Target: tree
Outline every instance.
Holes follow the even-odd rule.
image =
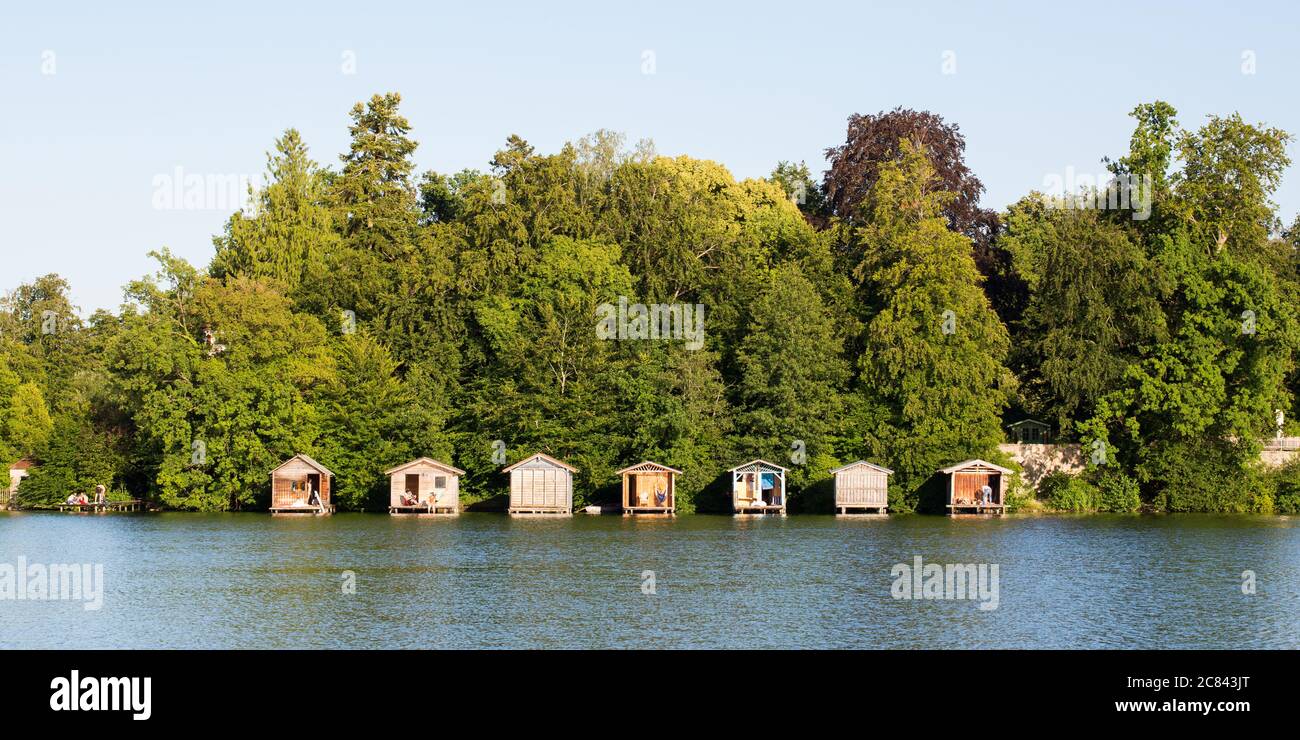
[[[228,221],[223,235],[213,240],[217,251],[209,271],[217,277],[253,277],[279,281],[290,290],[305,284],[307,292],[317,290],[325,276],[325,263],[338,241],[332,214],[327,204],[326,175],[309,156],[307,148],[296,129],[289,129],[275,143],[275,152],[267,155],[268,185],[257,194],[257,209],[251,217],[237,211]]]
[[[37,449],[34,456],[38,464],[31,469],[19,488],[17,500],[20,506],[47,506],[64,501],[71,492],[92,494],[98,484],[111,489],[120,471],[122,460],[116,452],[112,436],[96,424],[84,399],[78,399],[77,403],[69,403],[53,420],[50,432]]]
[[[44,397],[39,386],[33,383],[23,383],[14,390],[7,415],[7,439],[18,457],[29,456],[48,442],[52,427],[51,417]]]
[[[377,253],[387,259],[397,258],[415,220],[416,190],[411,180],[414,164],[410,158],[418,145],[409,136],[411,128],[407,119],[397,113],[402,98],[397,92],[373,96],[368,104],[357,103],[351,110],[350,143],[349,152],[341,156],[343,170],[333,183],[333,196],[339,209],[344,237],[352,248]]]
[[[967,237],[973,243],[973,254],[977,267],[985,278],[984,287],[994,307],[1005,321],[1016,315],[1023,303],[1023,286],[1017,282],[1010,268],[1009,255],[995,242],[1000,220],[995,212],[980,208],[979,199],[984,190],[983,184],[971,171],[964,161],[966,143],[957,125],[947,123],[937,114],[898,107],[892,111],[869,115],[854,114],[849,117],[845,143],[825,150],[830,167],[824,174],[822,189],[829,214],[841,220],[850,230],[858,225],[862,205],[874,188],[883,170],[903,156],[904,143],[926,154],[934,174],[927,186],[928,191],[948,193],[943,199],[942,212],[953,230]],[[849,267],[856,263],[859,255],[847,254],[846,260]],[[853,241],[847,238],[840,248],[849,248]]]
[[[556,238],[544,245],[537,265],[522,276],[515,295],[491,295],[474,302],[474,319],[486,347],[485,365],[468,387],[462,424],[469,423],[465,431],[486,430],[490,439],[502,439],[510,449],[539,449],[575,462],[587,489],[605,484],[605,476],[613,471],[620,427],[615,410],[617,400],[611,390],[621,383],[617,338],[604,338],[597,332],[596,317],[600,304],[614,304],[631,293],[631,280],[615,246],[600,242]]]
[[[1010,207],[1006,221],[1009,228],[1003,241],[1030,290],[1029,303],[1017,328],[1014,356],[1023,400],[1031,413],[1054,416],[1059,431],[1068,438],[1076,422],[1091,416],[1094,401],[1120,386],[1129,367],[1140,360],[1148,347],[1163,337],[1165,320],[1157,295],[1151,291],[1154,268],[1141,245],[1132,241],[1128,229],[1104,218],[1100,211],[1065,208],[1034,195]]]
[[[737,353],[739,369],[738,404],[743,411],[742,423],[747,456],[785,459],[797,439],[807,457],[792,467],[792,483],[799,487],[808,482],[806,460],[818,458],[835,459],[831,439],[843,410],[841,400],[849,370],[842,356],[842,342],[837,342],[835,327],[816,289],[795,266],[784,266],[773,270],[764,293],[754,305],[750,328]]]
[[[854,238],[862,257],[855,270],[866,314],[858,390],[864,401],[857,432],[858,444],[893,468],[904,498],[890,504],[905,508],[917,505],[920,485],[941,465],[965,458],[990,456],[1002,438],[999,415],[1015,382],[1003,364],[1008,348],[1007,334],[980,288],[980,276],[974,264],[969,239],[949,229],[942,207],[946,194],[933,188],[934,170],[925,154],[905,141],[898,162],[884,165],[860,212]]]
[[[1222,485],[1216,493],[1188,484],[1190,477],[1226,468],[1248,470],[1272,424],[1274,409],[1291,407],[1286,381],[1295,368],[1294,356],[1300,339],[1293,313],[1284,306],[1264,270],[1223,253],[1198,269],[1181,275],[1181,310],[1172,318],[1169,337],[1127,372],[1123,387],[1102,398],[1094,417],[1083,425],[1085,438],[1105,444],[1115,462],[1135,470],[1151,501],[1163,511],[1259,510],[1255,489],[1233,485],[1249,481],[1215,477]],[[1198,460],[1212,466],[1194,474],[1188,460]]]
[[[781,186],[788,198],[798,206],[800,210],[813,225],[826,226],[827,209],[826,200],[821,184],[814,180],[806,162],[795,163],[781,160],[770,175],[769,180]]]
[[[1250,255],[1281,227],[1269,198],[1276,189],[1290,160],[1285,148],[1293,137],[1280,129],[1246,124],[1238,113],[1227,117],[1211,116],[1209,122],[1196,132],[1186,132],[1179,138],[1177,152],[1184,165],[1175,178],[1177,209],[1189,225],[1196,239],[1237,254]]]
[[[167,506],[203,510],[235,509],[254,504],[266,493],[268,470],[295,452],[315,452],[321,432],[315,397],[332,379],[334,370],[323,327],[314,317],[294,313],[289,299],[270,286],[243,277],[224,282],[199,277],[191,266],[164,253],[159,280],[138,281],[129,292],[147,312],[127,315],[123,329],[108,349],[117,396],[122,399],[146,449],[157,497]]]
[[[417,190],[411,178],[414,166],[411,156],[418,145],[409,137],[410,123],[398,113],[401,97],[396,92],[373,96],[367,104],[357,103],[350,112],[351,119],[349,152],[341,156],[343,167],[341,173],[333,179],[330,191],[342,243],[328,259],[332,290],[326,306],[317,314],[324,320],[337,320],[337,311],[350,310],[361,323],[371,320],[381,312],[380,299],[395,287],[391,266],[411,250],[420,215],[417,202]]]
[[[421,432],[414,395],[396,376],[397,364],[382,345],[366,332],[362,331],[344,337],[337,342],[337,374],[322,395],[322,428],[329,431],[323,435],[321,461],[335,472],[334,500],[343,508],[376,510],[386,506],[388,482],[382,471],[418,455],[431,454],[432,450],[416,449],[412,443]]]

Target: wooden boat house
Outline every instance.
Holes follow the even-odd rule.
[[[616,472],[622,476],[622,510],[624,515],[652,514],[675,515],[675,477],[683,472],[652,461],[644,461]]]
[[[878,514],[886,513],[888,505],[888,489],[889,477],[894,471],[875,464],[860,460],[830,471],[834,475],[835,495],[835,506],[838,514],[847,514],[871,510]]]
[[[271,472],[272,493],[270,511],[274,514],[332,514],[335,510],[331,496],[332,472],[305,454],[296,454]]]
[[[1011,437],[1017,444],[1047,444],[1051,442],[1051,426],[1035,419],[1027,418],[1007,426]]]
[[[390,478],[390,505],[389,510],[391,514],[459,514],[459,478],[466,472],[426,456],[384,471]]]
[[[733,509],[736,515],[753,514],[786,514],[786,469],[761,459],[757,459],[731,469],[733,500]]]
[[[573,508],[572,476],[578,469],[540,452],[504,468],[510,477],[510,488],[508,512],[512,514],[534,514],[571,515]]]
[[[950,515],[961,513],[990,514],[1000,515],[1004,512],[1006,487],[1012,470],[978,459],[972,459],[941,469],[938,473],[947,477],[947,510]]]

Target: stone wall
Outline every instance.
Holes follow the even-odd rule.
[[[1260,460],[1266,467],[1273,468],[1280,467],[1292,461],[1300,452],[1300,438],[1294,437],[1281,437],[1265,441],[1265,447],[1260,453]]]
[[[1076,474],[1085,470],[1086,458],[1079,444],[1025,444],[1008,443],[999,445],[999,450],[1011,456],[1024,470],[1022,479],[1035,489],[1045,476],[1054,472]],[[1260,453],[1260,460],[1266,467],[1273,468],[1280,467],[1294,460],[1300,453],[1300,438],[1294,437],[1265,440],[1265,447]]]
[[[1022,478],[1026,484],[1036,489],[1044,477],[1051,473],[1058,472],[1073,474],[1081,473],[1085,468],[1086,460],[1080,444],[1029,444],[1008,443],[999,445],[999,450],[1013,458],[1023,469]]]

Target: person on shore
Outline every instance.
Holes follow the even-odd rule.
[[[992,497],[993,493],[991,487],[986,484],[979,489],[979,498],[981,504],[992,504]]]
[[[106,503],[106,487],[101,484],[96,486],[95,493],[95,503],[98,505],[102,505]]]

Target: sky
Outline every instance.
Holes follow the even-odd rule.
[[[121,304],[123,285],[157,269],[147,252],[165,247],[202,267],[213,256],[212,238],[239,204],[219,187],[203,191],[204,203],[166,202],[188,176],[259,181],[273,140],[290,126],[299,129],[317,161],[334,167],[346,147],[349,108],[377,92],[398,91],[417,142],[417,170],[483,169],[510,134],[520,134],[544,154],[601,127],[653,140],[659,153],[717,160],[738,178],[767,176],[779,160],[805,161],[818,176],[825,167],[824,148],[842,143],[847,116],[905,107],[931,111],[958,125],[967,140],[967,163],[986,186],[983,206],[999,209],[1054,179],[1105,173],[1101,158],[1126,152],[1134,105],[1160,98],[1176,106],[1183,126],[1198,127],[1210,114],[1233,114],[1299,134],[1300,3],[1133,2],[1107,9],[1104,4],[927,2],[775,3],[656,2],[526,3],[281,3],[228,1],[220,3],[10,3],[0,24],[0,291],[54,271],[68,279],[83,314]],[[1274,198],[1286,223],[1300,211],[1300,167],[1295,165]]]

